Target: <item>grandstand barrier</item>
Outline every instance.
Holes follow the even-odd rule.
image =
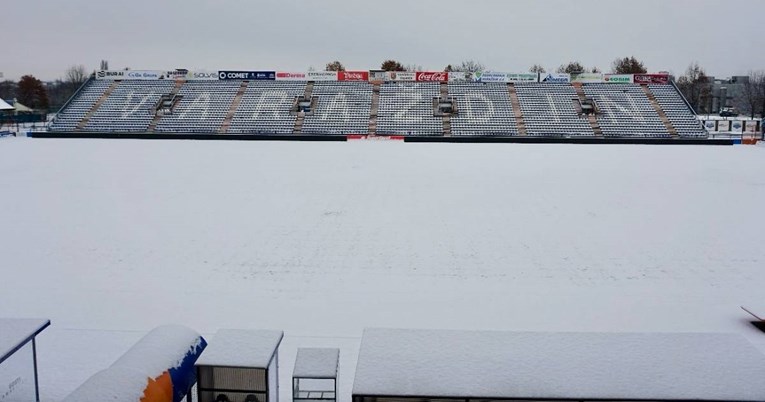
[[[205,140],[250,141],[297,141],[320,142],[339,142],[348,140],[346,135],[286,135],[276,134],[272,135],[264,134],[224,134],[174,133],[125,133],[103,132],[29,132],[28,136],[34,138],[61,138],[84,139],[129,139],[152,140]]]
[[[229,134],[225,135],[215,134],[174,133],[170,134],[134,133],[51,132],[30,132],[28,137],[45,139],[60,138],[83,139],[128,139],[151,140],[182,140],[247,141],[287,141],[310,142],[342,142],[358,140],[382,141],[391,140],[412,143],[510,143],[533,144],[629,144],[652,145],[711,145],[722,146],[735,144],[733,139],[665,138],[632,137],[628,138],[614,137],[605,138],[585,137],[574,137],[566,138],[562,137],[480,136],[461,136],[457,137],[431,136],[375,135],[271,135]]]

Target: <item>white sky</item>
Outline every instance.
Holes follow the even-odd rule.
[[[525,71],[536,62],[550,69],[572,59],[607,70],[614,58],[634,55],[645,62],[650,71],[668,70],[680,74],[691,61],[698,60],[710,75],[723,76],[743,74],[752,69],[765,69],[764,34],[765,0],[658,0],[624,1],[586,0],[574,1],[552,0],[387,0],[376,2],[361,0],[132,0],[128,2],[84,0],[7,0],[0,8],[4,33],[13,33],[13,40],[3,43],[0,70],[8,80],[28,73],[45,80],[59,78],[68,66],[81,63],[94,70],[101,59],[108,59],[112,68],[157,69],[177,68],[306,70],[310,65],[320,69],[330,60],[339,59],[350,69],[376,68],[387,57],[433,69],[473,58],[498,71]]]

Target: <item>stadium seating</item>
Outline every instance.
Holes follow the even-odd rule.
[[[595,100],[599,110],[598,121],[604,136],[615,137],[671,137],[667,128],[660,119],[658,114],[639,85],[631,84],[588,84],[583,87],[585,95]]]
[[[133,81],[127,80],[121,82],[89,120],[85,127],[85,131],[112,132],[146,132],[156,113],[156,106],[162,95],[169,93],[175,85],[174,81],[165,80],[151,81],[137,80]]]
[[[516,112],[510,96],[513,89],[505,83],[470,82],[388,82],[373,84],[363,81],[323,81],[259,80],[246,81],[238,80],[103,80],[91,79],[56,117],[50,127],[51,132],[132,132],[233,134],[330,135],[366,134],[371,125],[381,135],[440,136],[519,136],[518,122],[522,118],[527,136],[592,137],[601,134],[606,137],[631,137],[666,138],[675,135],[690,138],[705,138],[707,134],[674,85],[661,84],[645,87],[635,84],[596,83],[577,86],[567,83],[514,83],[514,90],[518,100]],[[454,101],[455,113],[449,117],[434,115],[434,101],[444,95]],[[599,112],[591,122],[582,114],[577,101],[583,96],[594,100]],[[312,110],[299,118],[294,107],[298,98],[311,95]],[[370,119],[373,99],[377,100],[377,118]],[[167,99],[174,99],[172,109],[159,108]],[[379,85],[379,98],[375,97],[375,85]]]
[[[503,83],[452,83],[448,85],[449,95],[456,100],[458,113],[451,118],[451,130],[453,135],[518,135],[515,119],[512,108],[507,85]]]
[[[372,85],[366,82],[316,82],[313,87],[312,95],[316,102],[316,107],[313,113],[305,117],[302,134],[345,134],[366,133],[369,127],[369,119],[372,100]]]
[[[574,106],[574,101],[577,97],[576,90],[568,84],[534,83],[519,83],[515,85],[528,136],[591,136],[595,135],[586,118],[580,116]]]
[[[692,137],[703,138],[707,136],[701,123],[692,112],[691,110],[674,87],[670,85],[649,85],[649,88],[671,123],[681,137]]]
[[[381,85],[380,96],[380,103],[378,113],[377,134],[417,135],[426,136],[439,135],[443,134],[443,118],[434,116],[433,99],[440,97],[440,85],[436,83],[421,83],[387,82]]]
[[[306,82],[280,81],[250,81],[239,106],[235,113],[228,132],[233,133],[291,134],[294,129],[296,116],[289,111],[297,98],[304,95]]]
[[[74,131],[80,123],[112,84],[112,81],[107,81],[91,80],[72,100],[56,117],[51,126],[51,130],[56,131]]]
[[[156,127],[156,132],[212,133],[217,132],[228,112],[230,106],[240,86],[240,81],[190,81],[183,84],[178,94],[181,98],[171,114],[164,115],[159,121]]]

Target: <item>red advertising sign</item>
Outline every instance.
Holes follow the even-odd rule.
[[[669,84],[669,76],[665,74],[634,74],[634,82],[637,84]]]
[[[448,82],[448,72],[416,72],[416,81],[421,82]]]
[[[308,79],[306,73],[296,72],[298,73],[288,72],[277,72],[276,75],[276,80],[304,80]]]
[[[369,71],[338,71],[338,81],[369,81]]]

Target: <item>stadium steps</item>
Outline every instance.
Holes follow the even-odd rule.
[[[157,111],[156,110],[155,116],[147,129],[147,132],[154,133],[157,125],[162,118],[164,116]],[[185,84],[186,80],[176,80],[174,87],[169,94],[172,97],[176,97],[179,92],[182,86]]]
[[[374,82],[372,90],[372,101],[370,111],[370,117],[369,121],[368,134],[372,135],[376,135],[378,113],[380,101],[380,92],[381,82]]]
[[[443,135],[448,137],[452,135],[451,124],[451,116],[447,115],[443,115]],[[440,92],[441,100],[445,100],[449,98],[448,87],[448,83],[444,82],[440,82]]]
[[[305,112],[298,112],[296,117],[295,124],[293,130],[293,134],[301,134],[303,126],[305,119]],[[314,84],[313,80],[306,83],[304,95],[304,99],[310,100],[312,97],[312,95]]]
[[[95,113],[111,94],[118,86],[121,81],[114,81],[111,85],[103,94],[78,124],[76,128],[77,131],[80,131],[84,129],[92,117]]]
[[[597,120],[596,114],[590,114],[586,116],[594,133],[597,137],[602,137],[603,133],[601,128]],[[574,88],[581,103],[583,103],[586,98],[583,88],[581,83],[573,83],[572,85]]]
[[[220,134],[226,134],[231,126],[231,123],[235,114],[238,109],[249,83],[249,81],[242,81],[242,82],[238,91],[230,106],[229,110],[218,132]]]
[[[516,122],[516,126],[518,130],[519,135],[523,136],[527,136],[527,133],[523,116],[520,106],[520,102],[517,93],[514,83],[509,83],[508,87],[510,95],[511,104]]]
[[[653,93],[647,85],[641,85],[641,86],[649,101],[656,111],[667,130],[673,138],[679,138],[679,135],[676,129],[670,121],[668,117],[659,103]]]

